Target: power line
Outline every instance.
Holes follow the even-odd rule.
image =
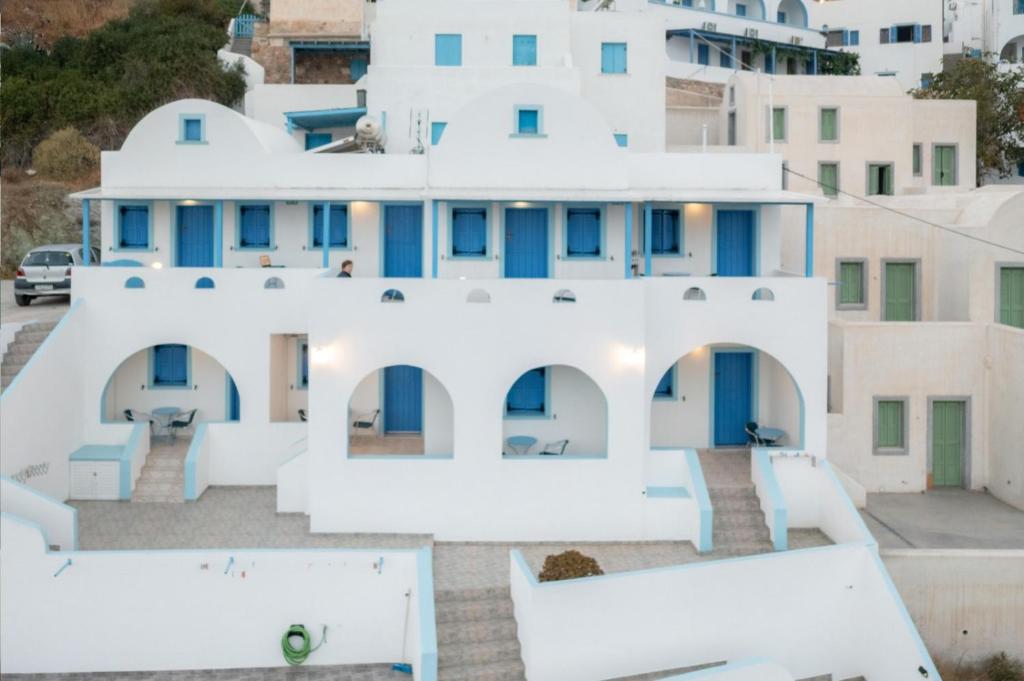
[[[992,241],[978,236],[965,233],[949,227],[896,209],[858,195],[841,190],[837,187],[827,186],[817,179],[810,177],[784,166],[784,171],[795,176],[808,180],[821,187],[826,188],[859,201],[895,214],[908,219],[919,222],[946,232],[1020,255],[1024,255],[1024,250],[1019,249]]]

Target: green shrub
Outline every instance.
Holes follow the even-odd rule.
[[[1022,681],[1024,678],[1024,664],[1019,660],[1010,658],[1003,652],[989,659],[985,664],[985,670],[988,681]]]
[[[569,550],[560,554],[548,555],[545,559],[539,578],[540,582],[565,580],[605,574],[599,566],[596,560],[575,550]]]
[[[47,178],[64,181],[72,181],[82,177],[98,168],[100,159],[100,150],[83,136],[77,129],[68,127],[54,133],[37,145],[33,152],[33,168]]]

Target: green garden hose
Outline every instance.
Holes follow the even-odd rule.
[[[310,635],[304,625],[292,624],[282,637],[281,643],[283,656],[289,665],[294,666],[301,665],[311,653],[321,647],[326,640],[327,625],[323,626],[321,641],[315,647],[311,647],[311,640]],[[301,644],[297,647],[293,645],[292,638],[301,639]]]

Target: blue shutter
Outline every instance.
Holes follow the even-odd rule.
[[[739,2],[736,6],[736,15],[742,17],[747,16],[747,8],[745,4],[739,4]]]
[[[546,393],[546,368],[538,368],[529,371],[524,374],[514,383],[507,396],[506,411],[510,414],[544,414],[546,407],[545,403]]]
[[[786,13],[782,11],[778,11],[777,14],[777,23],[784,24],[786,23]]]
[[[153,348],[153,369],[152,384],[156,386],[188,386],[187,346],[181,345],[158,345]]]
[[[600,212],[597,208],[576,209],[570,207],[567,211],[566,242],[566,257],[599,257],[601,253],[601,235]]]
[[[709,46],[705,44],[699,44],[698,47],[698,63],[702,65],[709,65]]]
[[[850,30],[849,33],[849,40],[848,44],[851,46],[859,46],[859,30]]]
[[[922,42],[922,26],[919,24],[915,24],[913,28],[913,40],[916,44]]]
[[[348,222],[347,205],[332,205],[330,209],[329,240],[329,247],[348,247]],[[323,246],[322,233],[322,219],[323,211],[322,204],[313,204],[313,238],[312,242],[314,248]]]
[[[302,342],[300,350],[300,383],[302,387],[308,387],[309,371],[309,347],[307,342]]]
[[[447,124],[446,122],[431,122],[431,145],[437,145],[440,141]]]
[[[305,138],[305,149],[308,150],[316,148],[330,143],[333,141],[333,137],[331,133],[306,133]]]
[[[354,82],[358,80],[367,73],[367,60],[363,58],[352,58],[350,65],[350,70],[351,80]]]
[[[228,406],[227,421],[236,422],[240,420],[240,396],[236,385],[230,375],[228,375]]]
[[[601,58],[601,69],[602,73],[627,73],[627,47],[626,43],[602,43]]]
[[[674,376],[675,366],[672,366],[663,376],[659,382],[655,390],[655,398],[670,398],[674,397]]]
[[[452,257],[463,257],[486,256],[487,237],[486,232],[486,210],[481,208],[454,208],[452,212]]]
[[[732,57],[730,48],[722,48],[719,54],[719,59],[720,63],[719,65],[723,68],[732,68]]]
[[[119,248],[137,248],[144,249],[149,247],[149,206],[120,206],[119,211],[120,229]]]
[[[535,35],[513,35],[513,65],[518,66],[535,66],[537,62],[536,57],[536,47],[537,39]]]
[[[270,248],[270,205],[242,205],[239,209],[239,232],[238,247],[243,248]]]
[[[652,236],[651,253],[656,254],[678,254],[680,250],[679,227],[679,211],[672,209],[653,209],[652,214]]]
[[[462,43],[462,38],[461,34],[435,34],[435,66],[461,66],[462,62],[462,55],[461,51]]]
[[[619,147],[628,147],[628,134],[624,133],[612,133],[616,143]]]
[[[537,109],[519,109],[517,116],[517,134],[537,134],[540,132],[539,125],[539,113]]]
[[[184,141],[202,141],[202,123],[201,119],[195,118],[190,118],[184,120]]]
[[[890,26],[889,31],[889,42],[894,44],[897,40],[897,26]]]

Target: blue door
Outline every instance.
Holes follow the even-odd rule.
[[[717,266],[716,271],[719,276],[753,276],[755,272],[754,263],[754,212],[749,210],[718,210],[717,215]]]
[[[544,208],[508,208],[505,212],[505,238],[504,277],[509,278],[548,278],[548,211]]]
[[[422,207],[418,205],[386,205],[384,221],[384,277],[422,277],[423,255],[422,246],[423,240],[422,217]]]
[[[179,267],[212,267],[214,263],[213,206],[177,206],[177,213],[176,256],[175,265]]]
[[[236,385],[231,376],[229,374],[227,378],[228,384],[228,400],[227,421],[240,421],[240,396]]]
[[[744,445],[748,439],[745,431],[745,424],[751,420],[752,408],[752,378],[753,356],[751,352],[720,352],[714,354],[714,446]]]
[[[384,397],[383,420],[385,433],[422,433],[422,403],[423,387],[422,370],[408,365],[396,365],[384,369]]]

